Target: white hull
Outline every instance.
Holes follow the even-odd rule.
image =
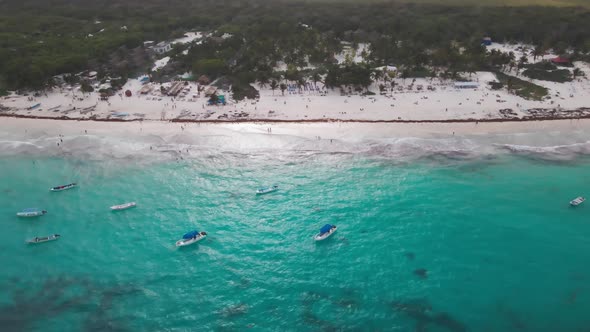
[[[261,195],[270,193],[274,192],[278,190],[278,187],[272,187],[270,188],[260,189],[256,191],[256,195]]]
[[[337,228],[338,227],[335,227],[328,232],[323,234],[318,234],[314,236],[314,240],[317,241],[322,241],[328,238],[336,232]]]
[[[38,237],[28,240],[27,243],[32,244],[36,244],[45,242],[54,241],[60,238],[60,236],[59,234],[55,234],[47,237]]]
[[[570,205],[573,206],[577,206],[581,204],[585,201],[585,198],[582,197],[578,197],[574,199],[575,200],[570,201]]]
[[[177,247],[186,246],[196,243],[206,238],[208,236],[206,235],[200,235],[193,239],[182,239],[177,241],[176,244]]]
[[[136,207],[136,203],[134,202],[129,202],[131,203],[127,203],[119,205],[111,206],[110,209],[114,211],[126,210],[127,209],[131,208]]]
[[[20,212],[16,214],[18,217],[29,218],[37,217],[42,216],[45,214],[41,212]]]

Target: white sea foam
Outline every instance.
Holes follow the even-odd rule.
[[[80,159],[94,160],[146,162],[201,160],[222,165],[228,161],[235,164],[255,164],[259,162],[296,163],[316,159],[343,159],[361,157],[393,160],[402,162],[427,158],[455,160],[471,160],[498,154],[513,154],[551,160],[572,160],[579,156],[590,154],[590,132],[583,130],[563,132],[542,130],[535,132],[449,135],[445,134],[424,134],[425,126],[368,124],[360,125],[325,124],[273,124],[272,132],[263,124],[185,125],[184,130],[179,124],[161,123],[105,123],[6,119],[21,126],[7,126],[0,131],[0,155],[67,156]],[[449,132],[446,124],[435,124],[440,132]],[[450,132],[460,127],[455,124]],[[463,127],[473,128],[470,124]]]
[[[546,146],[533,146],[527,145],[507,144],[497,145],[515,154],[550,160],[572,160],[579,156],[590,155],[590,140],[582,143],[575,143],[566,145]]]

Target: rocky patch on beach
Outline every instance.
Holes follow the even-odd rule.
[[[548,109],[536,108],[524,110],[528,115],[522,117],[522,119],[565,119],[586,118],[590,118],[590,108],[579,108],[572,110],[567,110],[560,108],[552,108]]]
[[[511,109],[509,108],[505,109],[500,109],[499,112],[503,119],[514,119],[518,118],[518,114]]]

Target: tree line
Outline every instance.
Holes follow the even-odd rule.
[[[43,88],[53,75],[90,69],[90,65],[103,64],[122,47],[129,50],[142,46],[145,40],[163,40],[181,35],[184,31],[195,30],[216,31],[216,37],[229,32],[232,38],[215,38],[191,48],[186,55],[178,49],[172,53],[179,69],[215,77],[225,75],[242,85],[256,80],[267,83],[282,78],[297,82],[303,78],[325,77],[328,85],[347,83],[364,85],[371,66],[396,65],[403,76],[442,74],[451,77],[460,72],[491,69],[518,64],[520,59],[511,59],[502,54],[488,54],[481,46],[481,38],[489,35],[494,41],[505,42],[512,41],[533,44],[538,52],[551,49],[559,53],[571,52],[583,59],[590,51],[590,12],[583,8],[447,6],[390,2],[349,2],[335,3],[300,1],[229,0],[222,2],[207,0],[192,2],[173,0],[163,2],[155,0],[107,0],[99,2],[87,0],[55,0],[50,2],[39,0],[6,0],[0,4],[0,82],[7,89]],[[365,64],[334,65],[334,54],[342,50],[342,40],[351,43],[353,48],[360,43],[370,44]],[[113,75],[128,75],[148,70],[129,66],[124,69],[112,68]],[[288,70],[279,73],[273,69],[280,61],[288,65]],[[316,69],[305,69],[310,63]]]

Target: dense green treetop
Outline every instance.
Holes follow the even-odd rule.
[[[310,63],[330,71],[333,78],[339,71],[331,67],[334,54],[342,49],[341,41],[370,43],[371,55],[367,58],[371,66],[390,64],[404,68],[407,76],[414,72],[423,72],[424,67],[443,68],[451,73],[507,65],[502,55],[485,56],[480,44],[482,36],[489,36],[496,41],[518,41],[532,44],[542,49],[552,48],[560,53],[570,49],[581,56],[590,52],[590,10],[580,7],[518,7],[473,5],[474,1],[452,0],[453,6],[432,0],[402,1],[336,1],[262,0],[229,0],[221,2],[212,0],[187,1],[135,0],[2,0],[0,4],[0,88],[40,88],[46,86],[53,75],[100,67],[116,76],[130,75],[148,69],[130,65],[113,66],[113,57],[130,64],[139,63],[127,56],[147,40],[160,41],[179,36],[187,30],[217,31],[217,36],[225,32],[233,34],[232,38],[191,48],[187,56],[175,49],[172,56],[180,69],[212,74],[231,74],[244,80],[262,79],[269,82],[273,76],[272,67],[279,61],[301,68]],[[551,5],[554,0],[540,0],[540,5]],[[576,5],[578,0],[570,0],[563,3]],[[493,5],[493,0],[486,0],[484,4]],[[363,69],[348,67],[349,72]]]

